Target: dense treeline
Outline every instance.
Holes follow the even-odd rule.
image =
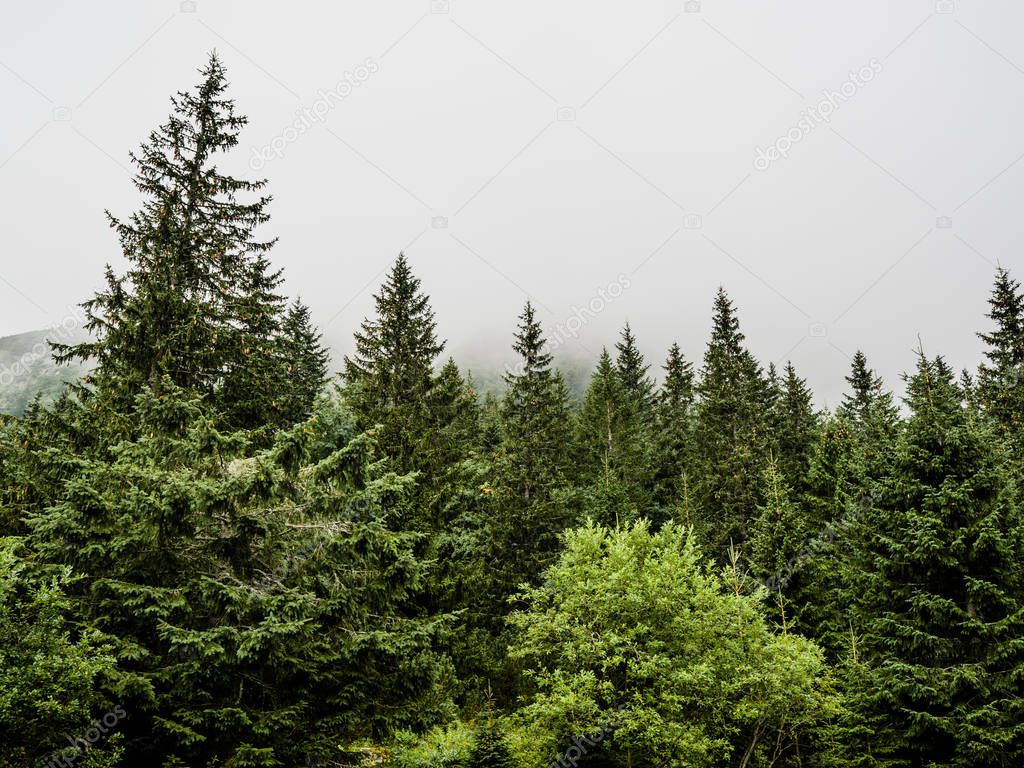
[[[172,99],[173,113],[132,156],[142,206],[127,219],[109,218],[130,267],[85,304],[90,340],[56,347],[59,361],[91,361],[94,370],[55,401],[0,424],[0,752],[4,765],[221,767],[382,764],[404,767],[685,766],[1019,766],[1024,758],[1024,540],[1020,482],[1024,474],[1024,292],[1006,270],[997,272],[985,333],[986,360],[975,376],[919,349],[901,409],[861,352],[853,359],[847,396],[834,412],[820,412],[794,366],[764,368],[745,345],[736,308],[722,289],[714,299],[712,334],[699,366],[673,345],[657,377],[629,325],[597,361],[585,396],[574,399],[554,363],[533,307],[527,302],[510,337],[517,357],[501,396],[481,396],[439,339],[430,302],[406,258],[399,254],[338,378],[328,381],[327,354],[304,306],[279,294],[282,279],[257,232],[268,220],[264,183],[227,176],[218,163],[245,124],[227,95],[224,67],[212,56],[197,87]]]

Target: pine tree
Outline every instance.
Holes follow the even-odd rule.
[[[238,388],[246,389],[246,409],[231,415],[244,427],[276,422],[280,410],[273,404],[279,379],[274,351],[282,299],[276,293],[281,273],[271,271],[265,255],[274,242],[254,239],[256,229],[268,221],[267,195],[242,203],[238,196],[261,193],[266,181],[246,181],[220,172],[217,157],[235,147],[246,118],[235,114],[233,102],[226,94],[225,68],[214,53],[201,73],[203,79],[194,92],[180,92],[172,99],[173,113],[130,158],[136,169],[134,184],[145,198],[141,208],[125,221],[107,214],[130,266],[123,276],[106,267],[106,288],[84,304],[92,339],[83,344],[55,345],[58,361],[94,360],[97,368],[89,381],[120,410],[129,409],[143,387],[157,388],[165,377],[177,386],[204,396],[227,412],[237,405]]]
[[[709,550],[723,559],[731,541],[739,546],[747,539],[749,520],[762,501],[762,479],[769,452],[768,418],[769,387],[757,362],[744,347],[735,308],[723,289],[719,289],[715,299],[712,333],[706,351],[698,389],[699,398],[695,416],[695,433],[698,437],[691,446],[696,505],[709,537]]]
[[[860,651],[867,665],[862,685],[861,713],[879,726],[864,748],[907,765],[1018,766],[1024,756],[1024,586],[1019,565],[1024,553],[1024,530],[1018,489],[990,425],[965,409],[951,370],[941,358],[927,360],[921,352],[915,374],[908,381],[907,404],[912,413],[876,504],[866,508],[853,529],[852,571],[848,599],[855,607]]]
[[[990,310],[987,316],[996,326],[991,332],[978,334],[986,346],[985,354],[986,362],[980,366],[978,385],[981,402],[1007,435],[1020,439],[1024,425],[1024,299],[1019,282],[1011,278],[1007,270],[1001,268],[997,270],[995,282],[989,301]]]
[[[345,378],[348,395],[364,429],[381,424],[379,439],[384,451],[406,471],[417,468],[415,449],[418,440],[417,433],[427,420],[427,399],[433,383],[433,364],[446,345],[436,337],[436,325],[428,296],[420,290],[421,281],[412,273],[404,253],[399,255],[380,290],[374,297],[377,317],[365,319],[355,337],[356,347],[354,356],[345,358]]]

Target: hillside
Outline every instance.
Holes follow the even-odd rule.
[[[46,401],[52,400],[59,392],[65,383],[79,377],[86,370],[84,365],[58,366],[52,359],[48,340],[72,340],[80,336],[79,332],[70,333],[61,329],[43,329],[0,338],[0,413],[20,416],[38,393]]]

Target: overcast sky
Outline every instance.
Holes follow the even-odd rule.
[[[251,118],[230,168],[270,182],[276,263],[286,268],[288,293],[301,293],[334,349],[345,352],[386,266],[404,248],[433,299],[442,333],[463,362],[505,358],[516,317],[526,297],[533,299],[552,334],[565,327],[560,353],[593,358],[628,319],[657,367],[674,339],[694,361],[702,356],[715,288],[721,283],[736,301],[750,346],[764,363],[792,360],[826,404],[839,398],[852,353],[859,347],[895,387],[921,336],[926,352],[943,352],[956,367],[977,365],[989,287],[996,262],[1023,275],[1024,9],[1018,0],[791,0],[785,3],[730,0],[524,1],[263,2],[250,0],[41,2],[4,2],[0,20],[0,336],[53,325],[99,285],[105,263],[123,264],[102,209],[126,217],[140,202],[128,176],[128,154],[168,113],[170,93],[193,85],[209,51],[217,49],[226,63],[239,110]]]

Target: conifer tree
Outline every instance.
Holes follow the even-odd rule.
[[[819,416],[813,408],[811,392],[804,379],[798,376],[792,363],[788,361],[780,385],[780,395],[773,407],[774,440],[778,448],[778,468],[787,486],[799,497],[805,490],[805,481],[819,425]]]
[[[622,331],[620,340],[615,345],[617,353],[615,363],[616,370],[625,392],[634,403],[641,423],[649,425],[653,417],[653,408],[655,400],[655,384],[648,374],[649,367],[638,347],[636,338],[628,322]]]
[[[281,273],[271,271],[265,255],[274,242],[255,239],[256,229],[267,222],[269,197],[260,195],[267,182],[242,180],[220,171],[219,156],[235,147],[246,118],[235,113],[222,63],[214,53],[201,73],[202,81],[195,90],[172,97],[173,113],[130,158],[137,171],[133,182],[144,198],[141,208],[125,221],[107,214],[130,266],[123,276],[106,267],[106,287],[83,305],[92,339],[82,344],[55,345],[58,361],[93,360],[97,367],[90,381],[121,410],[130,409],[142,387],[158,388],[165,377],[177,386],[207,397],[235,419],[234,427],[279,422],[278,392],[280,359],[274,354],[282,301],[277,292]],[[237,411],[239,390],[247,392],[244,412]],[[246,195],[257,195],[245,203],[238,198]]]
[[[735,308],[722,288],[715,297],[712,333],[706,351],[698,389],[699,396],[694,429],[698,437],[691,446],[694,471],[696,504],[709,536],[709,551],[723,558],[730,542],[740,545],[747,538],[750,519],[762,501],[762,479],[769,452],[768,418],[769,388],[758,363],[743,345],[744,337],[740,330]]]
[[[1024,553],[1024,533],[1018,489],[990,425],[965,409],[951,370],[942,359],[928,360],[920,353],[916,372],[908,380],[907,404],[912,412],[889,472],[881,484],[881,498],[856,521],[849,598],[856,610],[860,652],[867,665],[859,702],[865,717],[875,717],[876,728],[865,749],[906,765],[1012,766],[1024,759],[1024,597],[1020,563]]]
[[[851,372],[846,378],[851,390],[844,395],[838,412],[846,416],[851,422],[864,425],[874,422],[889,424],[895,423],[898,415],[894,405],[892,394],[885,389],[882,379],[870,368],[865,354],[859,349],[854,355],[851,365]]]
[[[313,325],[308,307],[296,298],[288,309],[281,326],[280,343],[280,354],[285,364],[286,383],[281,401],[285,423],[290,424],[305,420],[312,412],[315,399],[322,391],[327,378],[327,368],[330,355],[322,343],[322,336]]]
[[[579,453],[578,472],[589,493],[588,514],[603,524],[615,525],[633,518],[646,504],[649,492],[644,485],[647,447],[645,443],[646,435],[631,399],[607,351],[603,350],[576,418],[575,427],[575,442]]]
[[[791,493],[778,462],[772,457],[766,466],[764,481],[765,499],[751,525],[749,557],[754,575],[774,593],[788,595],[794,568],[798,565],[796,561],[810,532],[802,510],[791,501]]]
[[[414,446],[418,443],[417,433],[427,420],[427,399],[433,383],[433,364],[446,345],[436,337],[436,325],[428,296],[420,290],[421,282],[412,272],[405,254],[399,254],[379,292],[374,296],[376,317],[365,319],[355,337],[356,347],[354,355],[345,359],[345,377],[348,395],[363,427],[382,426],[379,438],[382,448],[405,470],[417,468]]]
[[[1024,299],[1019,282],[1011,277],[1007,270],[999,268],[996,274],[995,282],[989,301],[990,310],[986,316],[996,325],[990,332],[978,334],[986,346],[985,353],[986,362],[979,367],[978,385],[980,400],[1005,433],[1019,440],[1024,428]]]
[[[510,752],[503,734],[499,728],[493,724],[487,724],[481,728],[477,735],[468,759],[468,768],[515,768],[515,762]]]
[[[663,369],[665,373],[663,382],[657,397],[654,437],[654,477],[655,499],[658,504],[671,509],[678,506],[682,499],[687,468],[686,458],[692,432],[692,416],[695,393],[695,383],[692,363],[685,359],[678,344],[672,343]]]
[[[505,457],[503,482],[515,497],[528,506],[535,502],[543,503],[549,501],[553,490],[564,483],[569,464],[566,449],[570,432],[570,417],[567,389],[560,373],[552,368],[552,355],[545,350],[546,340],[532,304],[526,303],[512,347],[519,357],[516,369],[505,373],[507,389],[502,406]]]
[[[552,355],[545,350],[546,340],[532,304],[528,301],[521,315],[512,347],[520,358],[516,368],[506,373],[507,390],[501,406],[503,440],[494,465],[496,493],[492,535],[497,547],[494,559],[499,563],[496,573],[500,590],[507,596],[522,582],[533,578],[550,563],[558,546],[558,536],[571,520],[557,493],[566,487],[570,461],[571,417],[566,386],[560,374],[552,368]]]
[[[272,447],[255,451],[245,432],[221,433],[205,403],[164,379],[159,395],[141,394],[130,418],[138,421],[136,439],[121,442],[111,456],[95,450],[75,455],[47,447],[39,458],[44,471],[35,479],[51,500],[29,516],[30,541],[42,563],[74,568],[81,577],[69,594],[79,608],[77,620],[105,634],[119,667],[104,684],[108,697],[121,703],[128,715],[121,726],[128,765],[173,764],[211,768],[222,765],[297,765],[335,751],[337,743],[429,723],[447,705],[440,687],[449,666],[434,650],[440,642],[441,619],[423,615],[418,604],[428,566],[415,552],[420,535],[401,527],[414,480],[391,471],[376,455],[373,437],[355,432],[334,404],[326,403],[309,421],[277,434]],[[88,419],[89,405],[77,406]]]

